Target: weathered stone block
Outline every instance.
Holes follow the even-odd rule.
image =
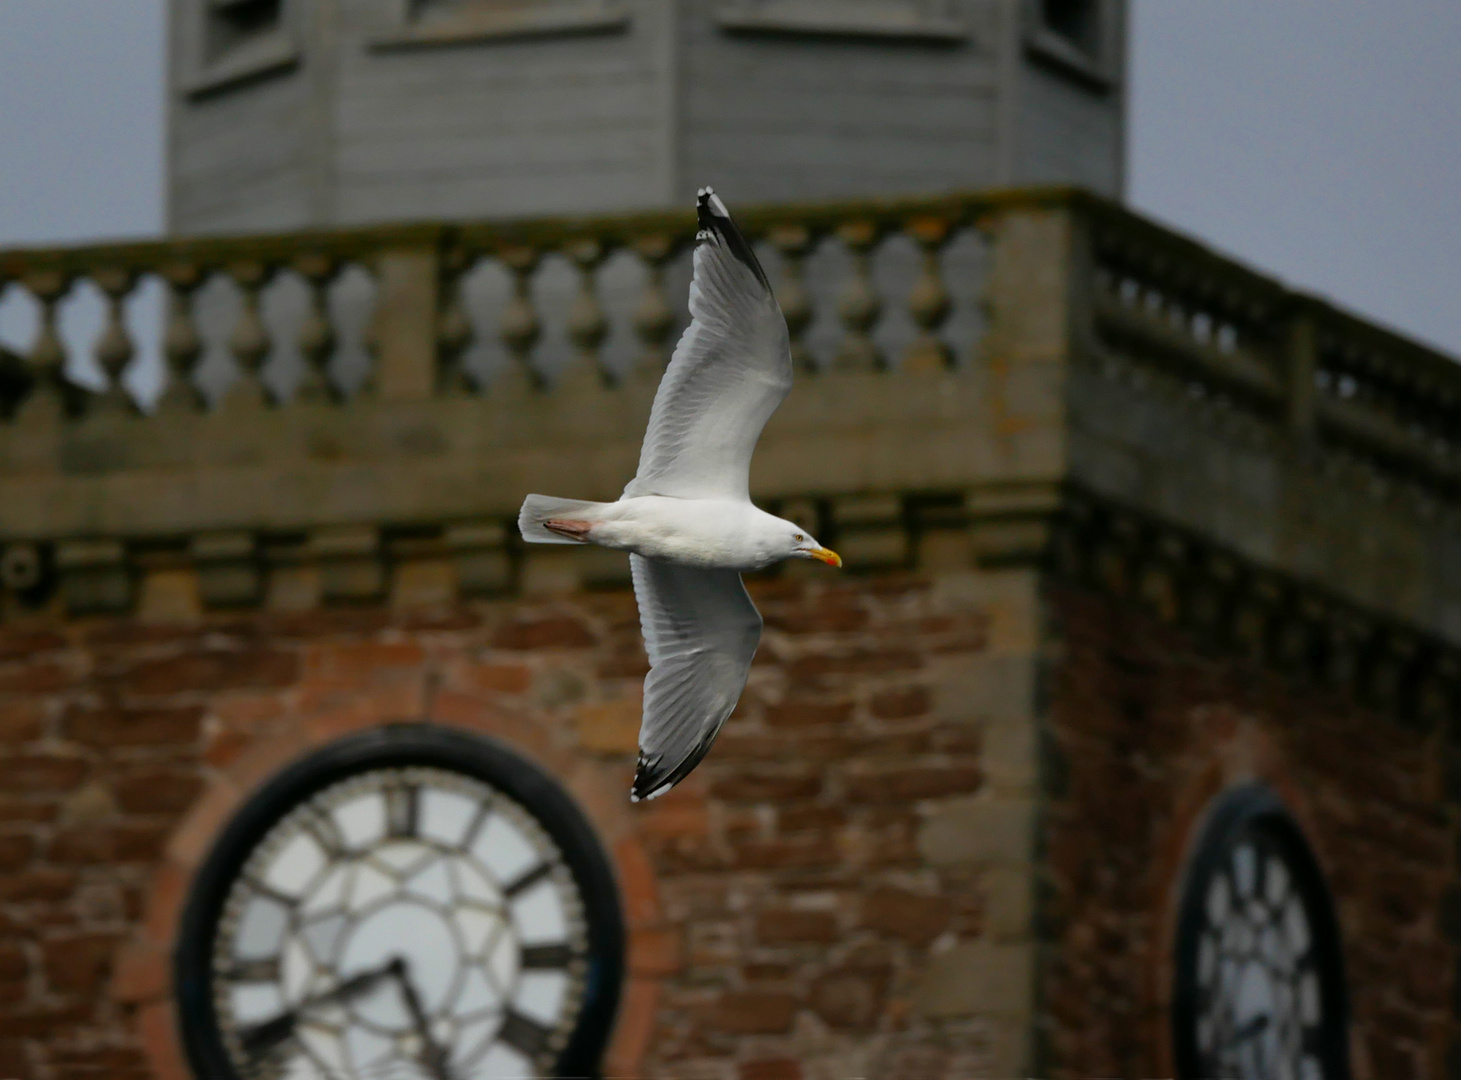
[[[805,1074],[800,1063],[792,1058],[768,1058],[741,1063],[738,1068],[738,1080],[803,1080]]]
[[[727,772],[718,770],[711,786],[712,793],[718,798],[730,801],[759,802],[812,798],[822,790],[823,781],[818,772],[795,766],[783,767],[769,765],[758,768]]]
[[[516,651],[532,651],[554,649],[582,649],[594,645],[597,639],[592,630],[579,619],[564,615],[539,618],[513,619],[499,626],[493,636],[492,643],[495,648]]]
[[[768,726],[775,728],[792,729],[842,724],[851,718],[854,703],[843,700],[829,700],[814,696],[787,698],[774,705],[766,705],[763,715]]]
[[[191,544],[191,554],[197,570],[199,595],[207,606],[223,607],[250,604],[257,601],[262,592],[263,576],[257,557],[255,539],[251,533],[241,532],[204,533],[195,537]]]
[[[984,901],[984,916],[986,933],[993,942],[1006,942],[1028,941],[1034,921],[1034,870],[1032,866],[998,865],[983,870],[978,877]]]
[[[46,980],[52,990],[62,993],[72,993],[85,996],[94,994],[110,973],[112,957],[118,942],[115,934],[87,934],[49,940],[42,944],[41,950]]]
[[[18,832],[0,834],[0,873],[12,873],[22,868],[32,859],[37,847],[35,838],[28,833]]]
[[[582,586],[580,557],[582,550],[563,547],[527,545],[522,551],[519,578],[519,587],[525,596],[555,596],[572,594]]]
[[[714,1029],[732,1034],[772,1034],[789,1030],[799,1006],[798,1000],[790,994],[771,992],[727,992],[705,1011],[705,1021]]]
[[[878,528],[865,526],[838,532],[837,549],[847,570],[853,571],[902,566],[910,560],[910,544],[908,531],[900,524]]]
[[[1005,668],[1012,663],[1018,665],[1024,662],[1022,657],[981,655],[939,660],[931,673],[930,685],[933,691],[933,713],[938,720],[971,725],[994,709],[1019,707],[1019,699],[1006,696]]]
[[[123,811],[142,814],[170,814],[179,812],[189,807],[203,790],[202,778],[195,772],[173,769],[145,769],[126,773],[112,785],[117,804]]]
[[[202,604],[197,573],[190,567],[152,569],[143,578],[137,613],[140,620],[152,623],[193,623],[201,616]]]
[[[512,582],[512,565],[507,549],[507,528],[501,521],[481,521],[452,525],[443,530],[442,545],[450,552],[458,586],[467,595],[491,594],[506,590]]]
[[[832,912],[784,909],[760,912],[755,919],[755,937],[759,942],[770,945],[810,943],[830,944],[838,938],[838,928],[836,919]]]
[[[293,683],[299,675],[299,661],[294,653],[270,649],[193,651],[139,663],[118,677],[117,685],[126,692],[142,696],[158,696],[185,693],[198,693],[250,688],[279,688]]]
[[[736,867],[747,870],[781,870],[821,868],[836,865],[841,859],[841,854],[835,845],[830,845],[818,836],[800,836],[773,840],[738,839],[733,845],[733,862]]]
[[[195,743],[199,736],[202,710],[198,705],[172,708],[76,708],[67,712],[62,721],[62,729],[66,736],[82,744],[103,747],[185,745]]]
[[[1035,949],[1032,944],[1000,944],[974,940],[957,942],[952,948],[930,957],[926,967],[916,978],[911,998],[914,1009],[931,1018],[944,1018],[982,1014],[1009,1016],[1028,1015],[1032,1007],[1034,991]]]
[[[328,601],[360,601],[374,599],[384,594],[385,572],[378,529],[371,526],[340,526],[313,530],[309,537],[308,554],[317,561],[321,596]]]
[[[450,560],[441,559],[409,559],[397,564],[391,577],[390,602],[393,609],[401,610],[417,608],[443,607],[455,601],[458,587],[457,574]]]
[[[887,967],[853,964],[826,972],[812,983],[808,1001],[812,1009],[833,1029],[848,1030],[863,1030],[875,1023],[882,1012],[890,972]]]
[[[868,928],[898,938],[916,946],[926,946],[943,933],[950,923],[953,912],[953,903],[948,897],[923,895],[893,888],[880,888],[868,895],[863,901],[861,923]]]
[[[55,560],[63,600],[68,611],[79,614],[123,611],[132,606],[134,583],[125,548],[121,542],[109,540],[69,540],[56,544]]]
[[[988,650],[996,654],[1034,655],[1040,647],[1042,631],[1039,572],[1023,567],[1010,567],[969,573],[941,575],[934,580],[934,598],[941,606],[951,609],[974,608],[985,612],[988,617]]]
[[[1027,863],[1033,860],[1035,805],[1033,801],[979,796],[946,800],[926,815],[918,835],[918,850],[932,862],[939,865],[989,862],[1010,864]]]
[[[90,767],[82,758],[44,754],[27,754],[0,760],[0,790],[8,792],[64,792],[73,788],[88,774]]]
[[[575,712],[574,725],[580,747],[588,752],[615,756],[636,753],[643,703],[636,698],[603,703],[579,706]]]
[[[905,803],[916,800],[931,799],[974,791],[980,786],[983,776],[978,766],[971,764],[951,764],[884,768],[848,777],[848,792],[854,799],[871,803]]]

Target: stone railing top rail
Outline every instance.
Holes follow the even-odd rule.
[[[335,229],[307,229],[238,235],[207,235],[140,241],[109,241],[77,245],[0,249],[0,278],[15,280],[34,270],[59,270],[76,274],[90,272],[103,265],[142,270],[181,260],[217,265],[247,257],[273,261],[294,258],[302,251],[319,251],[344,257],[364,256],[387,247],[442,243],[459,239],[472,247],[523,245],[550,248],[578,239],[590,238],[627,243],[646,233],[666,232],[690,239],[695,231],[695,215],[690,209],[581,216],[527,217],[483,221],[413,222]],[[733,207],[736,219],[744,232],[757,235],[784,222],[831,229],[853,217],[895,227],[915,215],[940,214],[961,218],[987,210],[1062,206],[1075,202],[1115,206],[1081,190],[1064,187],[1030,187],[938,195]]]

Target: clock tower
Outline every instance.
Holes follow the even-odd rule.
[[[738,204],[921,194],[1027,184],[1078,184],[1118,198],[1123,188],[1125,88],[1124,0],[171,0],[169,227],[174,234],[275,230],[403,220],[599,212],[685,205],[700,185],[713,184]]]

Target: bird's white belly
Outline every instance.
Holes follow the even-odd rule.
[[[596,544],[690,566],[744,570],[760,569],[772,561],[764,541],[758,538],[758,528],[768,516],[748,502],[718,499],[686,499],[655,496],[625,498],[607,506],[602,519],[594,524],[588,536]]]

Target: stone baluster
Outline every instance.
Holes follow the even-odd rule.
[[[919,329],[918,335],[904,352],[903,369],[912,372],[942,371],[953,364],[952,352],[939,336],[939,332],[952,310],[951,296],[943,280],[940,256],[952,230],[952,222],[942,217],[924,217],[908,222],[907,231],[920,247],[922,264],[920,276],[910,292],[907,302],[909,312]]]
[[[596,274],[598,269],[608,254],[607,246],[596,240],[587,239],[571,243],[565,250],[579,271],[579,290],[569,310],[567,324],[568,336],[577,349],[581,361],[595,366],[605,383],[616,382],[616,376],[602,364],[601,346],[608,332],[608,322],[597,292]]]
[[[379,288],[381,273],[381,258],[378,252],[373,258],[361,261],[360,266],[373,280],[377,288],[371,300],[370,314],[361,330],[359,343],[366,360],[366,370],[354,388],[354,396],[359,399],[371,397],[378,393],[381,373],[381,350],[383,322],[387,316]]]
[[[973,221],[972,228],[983,249],[982,265],[978,274],[971,300],[979,321],[978,333],[968,356],[969,363],[974,364],[989,358],[990,338],[997,314],[995,291],[995,262],[998,233],[997,219],[988,215],[982,215]],[[1112,275],[1111,282],[1113,289],[1119,288],[1116,277]]]
[[[798,368],[815,371],[815,363],[802,338],[813,317],[814,311],[804,277],[804,261],[815,240],[809,228],[800,225],[785,225],[772,228],[768,237],[782,259],[782,271],[775,293],[787,325],[793,362]]]
[[[268,268],[255,260],[235,264],[227,271],[239,288],[241,299],[240,315],[228,339],[228,346],[239,367],[239,379],[228,391],[228,398],[245,405],[264,405],[267,400],[264,385],[260,377],[262,365],[269,351],[270,343],[260,310],[260,293],[269,276]]]
[[[441,267],[441,289],[442,301],[437,324],[438,358],[438,393],[449,396],[470,393],[472,388],[462,363],[465,355],[473,340],[473,328],[467,312],[463,292],[463,279],[471,270],[475,260],[462,248],[452,248],[443,257]]]
[[[541,334],[541,322],[532,299],[531,281],[540,258],[540,251],[524,246],[505,249],[499,256],[513,275],[513,292],[500,317],[499,337],[532,384],[541,386],[544,380],[531,365],[532,352]]]
[[[136,407],[127,392],[122,378],[135,352],[135,347],[127,331],[125,315],[125,301],[135,284],[136,276],[133,271],[118,267],[107,267],[96,271],[92,278],[107,298],[107,309],[103,331],[96,343],[94,353],[97,362],[107,379],[107,386],[102,395],[101,406],[109,411],[126,411]]]
[[[881,313],[881,301],[874,286],[871,270],[871,252],[879,239],[880,230],[874,222],[853,220],[840,225],[836,233],[846,246],[852,258],[852,275],[838,303],[838,311],[847,333],[837,351],[834,366],[840,369],[871,369],[882,365],[882,357],[870,333]]]
[[[20,411],[22,417],[33,415],[39,418],[52,419],[71,411],[77,405],[78,391],[65,375],[66,353],[58,331],[56,309],[60,300],[68,291],[71,283],[64,273],[57,270],[38,270],[25,275],[22,282],[40,304],[38,329],[28,357],[34,380]]]
[[[196,323],[193,306],[195,293],[203,279],[202,268],[194,263],[178,262],[166,266],[162,272],[169,289],[169,313],[163,344],[164,359],[167,367],[168,381],[158,405],[159,410],[194,410],[204,402],[193,379],[196,366],[203,353],[203,342]]]
[[[637,238],[632,246],[646,265],[646,275],[643,293],[632,317],[633,325],[642,346],[641,360],[636,369],[637,373],[657,378],[669,360],[669,338],[674,325],[674,311],[668,301],[665,284],[665,268],[677,248],[672,238],[663,234],[654,234]]]
[[[1286,347],[1286,396],[1288,429],[1292,438],[1302,444],[1311,443],[1315,436],[1317,419],[1318,395],[1316,380],[1319,364],[1318,332],[1313,311],[1302,304],[1288,319]]]
[[[308,288],[309,308],[299,330],[298,343],[304,366],[296,392],[296,399],[303,402],[340,401],[342,395],[330,377],[329,365],[336,346],[336,336],[329,312],[329,288],[339,269],[338,261],[329,255],[310,253],[295,259],[294,268],[306,282]]]

